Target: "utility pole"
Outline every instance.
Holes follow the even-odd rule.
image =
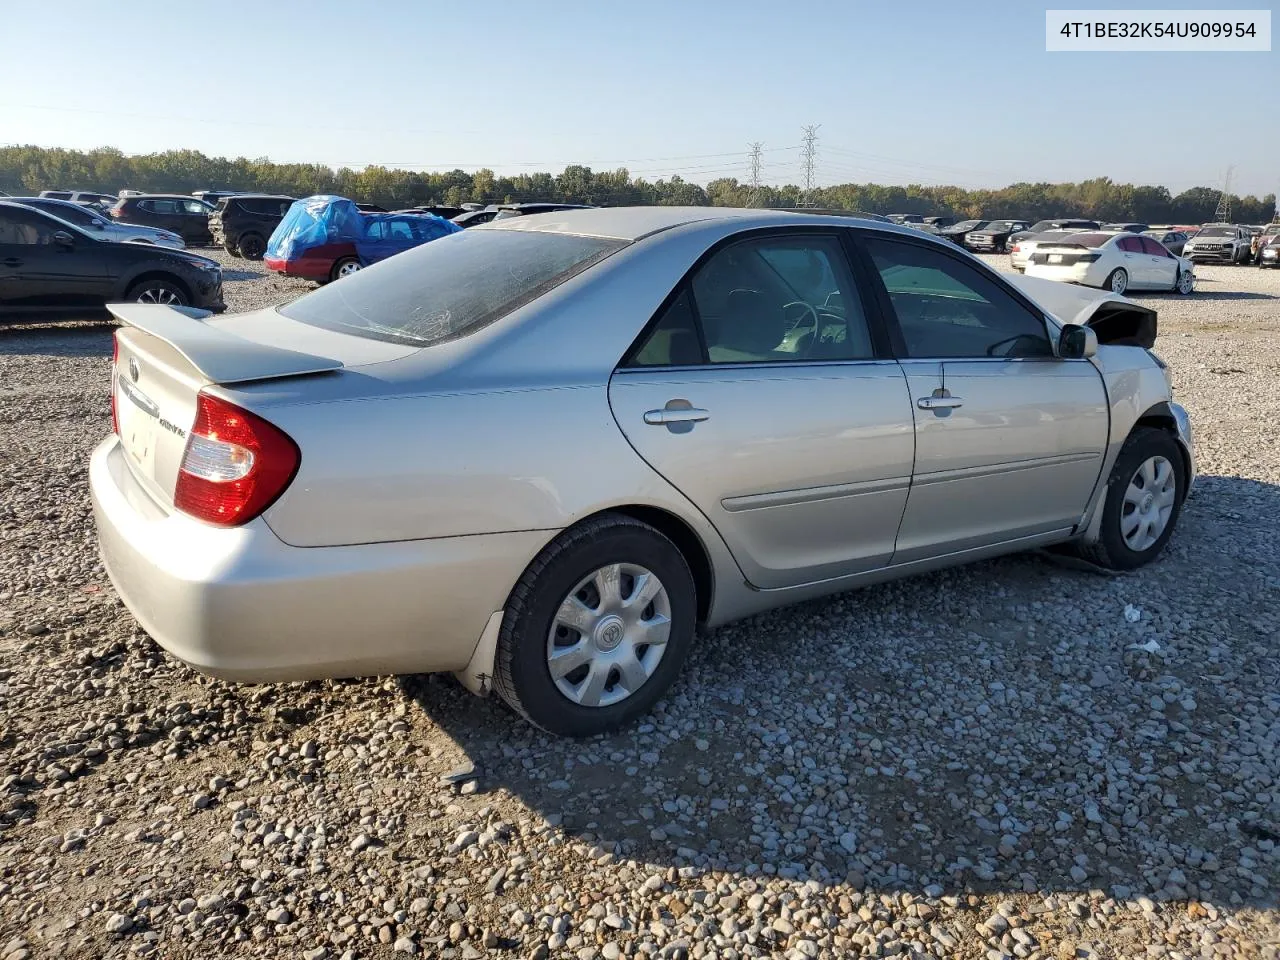
[[[801,153],[804,175],[804,194],[801,201],[800,206],[814,206],[812,196],[815,183],[815,168],[817,157],[816,145],[818,137],[817,132],[821,124],[812,124],[804,127],[803,148]]]
[[[762,143],[757,141],[749,144],[750,151],[748,156],[750,193],[748,199],[748,206],[754,207],[759,204],[761,184],[760,179],[761,165]]]
[[[1222,192],[1214,214],[1215,222],[1222,223],[1231,223],[1231,203],[1230,192],[1231,180],[1234,167],[1229,165],[1226,172]]]

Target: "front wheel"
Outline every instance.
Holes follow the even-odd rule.
[[[517,582],[507,602],[495,660],[495,690],[514,709],[540,728],[559,735],[585,736],[612,731],[649,710],[673,682],[692,643],[697,612],[694,580],[682,553],[668,538],[651,526],[625,516],[606,514],[566,531],[546,546]]]
[[[1124,445],[1113,468],[1106,490],[1098,542],[1077,547],[1081,556],[1101,566],[1118,571],[1132,570],[1151,562],[1162,552],[1175,527],[1185,494],[1185,477],[1179,443],[1167,432],[1158,428],[1140,427],[1133,432]]]
[[[1175,286],[1176,291],[1182,295],[1191,295],[1194,291],[1194,275],[1189,271],[1180,271]]]
[[[134,284],[126,294],[126,300],[141,303],[158,304],[172,306],[187,306],[187,299],[184,291],[172,282],[160,279],[146,279]]]
[[[239,252],[245,258],[251,260],[258,260],[262,258],[265,252],[266,244],[261,236],[254,234],[247,234],[240,237],[238,243]]]
[[[1104,284],[1104,288],[1114,293],[1123,295],[1127,289],[1129,281],[1128,273],[1122,268],[1115,268],[1108,276]]]
[[[331,269],[330,280],[334,281],[350,275],[362,269],[362,265],[358,259],[351,257],[339,259]]]

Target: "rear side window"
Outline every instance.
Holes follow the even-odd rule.
[[[1141,239],[1133,236],[1121,237],[1117,242],[1117,246],[1123,251],[1127,253],[1145,253]]]
[[[529,231],[482,230],[457,232],[400,254],[304,296],[280,308],[281,314],[307,324],[354,335],[414,345],[428,346],[470,334],[540,296],[627,245],[625,241]]]

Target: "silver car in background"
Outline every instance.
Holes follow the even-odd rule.
[[[60,199],[19,197],[11,200],[42,211],[80,228],[95,238],[116,242],[140,242],[173,249],[185,249],[186,244],[181,235],[156,227],[118,222],[83,203]]]
[[[89,477],[103,561],[122,598],[146,630],[172,654],[205,672],[246,682],[450,670],[478,694],[495,690],[517,711],[547,730],[575,736],[613,729],[648,709],[673,682],[701,624],[710,627],[780,605],[941,567],[1039,546],[1065,545],[1109,569],[1135,569],[1161,554],[1195,476],[1189,423],[1154,352],[1155,313],[1111,293],[999,275],[968,253],[911,228],[800,212],[657,207],[569,211],[499,220],[411,250],[277,308],[212,319],[194,310],[119,304],[112,392],[115,431],[93,452]]]

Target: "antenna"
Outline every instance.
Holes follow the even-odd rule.
[[[1231,223],[1231,202],[1230,187],[1234,166],[1229,166],[1226,171],[1222,191],[1214,215],[1215,223]]]
[[[760,181],[761,165],[762,143],[757,141],[749,143],[750,152],[748,158],[750,191],[748,199],[748,206],[755,207],[759,202],[761,185]]]
[[[804,192],[800,206],[814,206],[812,196],[815,183],[815,168],[817,157],[816,145],[818,137],[817,132],[821,124],[803,126],[804,132],[802,154],[802,158],[804,173]]]

